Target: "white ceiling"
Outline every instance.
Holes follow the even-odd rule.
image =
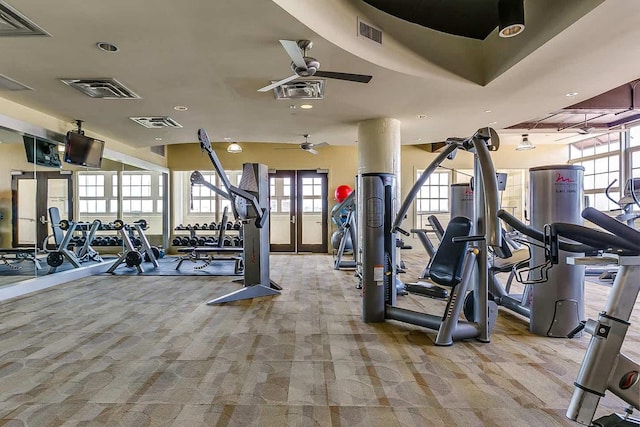
[[[428,30],[369,10],[358,0],[106,0],[8,0],[10,4],[52,36],[0,37],[0,73],[35,89],[31,91],[0,91],[0,96],[69,121],[83,118],[88,134],[93,131],[136,147],[196,141],[196,130],[204,126],[213,140],[221,141],[226,137],[243,142],[302,142],[302,134],[310,133],[312,142],[326,141],[333,145],[352,145],[357,138],[357,122],[369,118],[394,117],[402,122],[402,144],[433,142],[452,136],[468,136],[476,129],[494,122],[497,130],[535,118],[591,97],[639,77],[640,63],[640,2],[624,0],[543,0],[525,0],[525,8],[532,21],[519,41],[490,36],[484,41],[473,41]],[[305,38],[315,42],[309,54],[321,61],[322,70],[373,75],[369,85],[327,79],[325,100],[313,101],[313,110],[290,109],[304,102],[275,100],[272,92],[260,93],[255,90],[291,74],[290,60],[277,40]],[[87,78],[112,76],[143,97],[139,100],[93,100],[60,82],[59,78]],[[356,36],[356,23],[350,14],[356,14],[385,31],[383,48],[374,45]],[[129,116],[169,116],[185,126],[181,129],[151,130],[135,124]],[[104,53],[95,47],[102,40],[119,46],[119,53]],[[481,67],[482,73],[454,72],[461,65]],[[517,144],[519,131],[510,131],[504,142]],[[557,143],[558,135],[547,131],[546,143]],[[417,38],[424,36],[423,46],[438,44],[440,50],[422,48]],[[176,105],[188,106],[188,112],[174,111]],[[564,94],[577,91],[579,96],[569,99]]]

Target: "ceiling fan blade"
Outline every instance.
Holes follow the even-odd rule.
[[[285,50],[292,60],[296,67],[302,68],[306,70],[307,66],[300,49],[296,41],[286,40],[279,40]]]
[[[297,74],[291,76],[271,84],[262,88],[258,89],[259,92],[267,92],[279,86],[295,79],[299,77]]]
[[[312,154],[317,155],[319,152],[318,151],[313,149],[314,148],[308,148],[310,149],[305,149],[303,150]]]
[[[314,76],[350,81],[354,82],[367,83],[372,79],[372,76],[368,75],[353,74],[318,70],[315,72]]]
[[[323,146],[325,146],[330,145],[326,142],[323,142],[319,143],[311,144],[310,148],[315,148]]]

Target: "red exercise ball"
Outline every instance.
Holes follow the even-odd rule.
[[[336,189],[334,195],[335,199],[339,202],[341,202],[345,200],[352,192],[352,188],[347,185],[339,185]]]

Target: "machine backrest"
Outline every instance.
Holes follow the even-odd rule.
[[[441,240],[444,234],[444,230],[440,222],[436,216],[434,215],[429,215],[427,219],[429,223],[432,227],[437,237]]]
[[[450,220],[446,229],[442,240],[436,252],[430,265],[429,276],[430,280],[440,285],[454,287],[460,283],[462,271],[467,249],[467,243],[453,243],[453,237],[466,237],[470,235],[472,228],[471,220],[465,217],[455,217]]]
[[[64,237],[64,234],[59,225],[61,220],[59,210],[57,207],[50,207],[48,211],[49,211],[50,223],[52,230],[56,247],[57,249],[62,242]]]

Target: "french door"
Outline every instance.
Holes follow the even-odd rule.
[[[327,253],[327,174],[316,171],[300,170],[283,170],[270,173],[270,234],[271,252],[304,252]]]
[[[12,229],[12,247],[41,247],[46,237],[52,233],[48,215],[48,207],[58,207],[62,219],[73,220],[73,197],[71,172],[40,172],[36,173],[30,172],[24,172],[20,174],[12,175],[12,186],[13,216]]]

